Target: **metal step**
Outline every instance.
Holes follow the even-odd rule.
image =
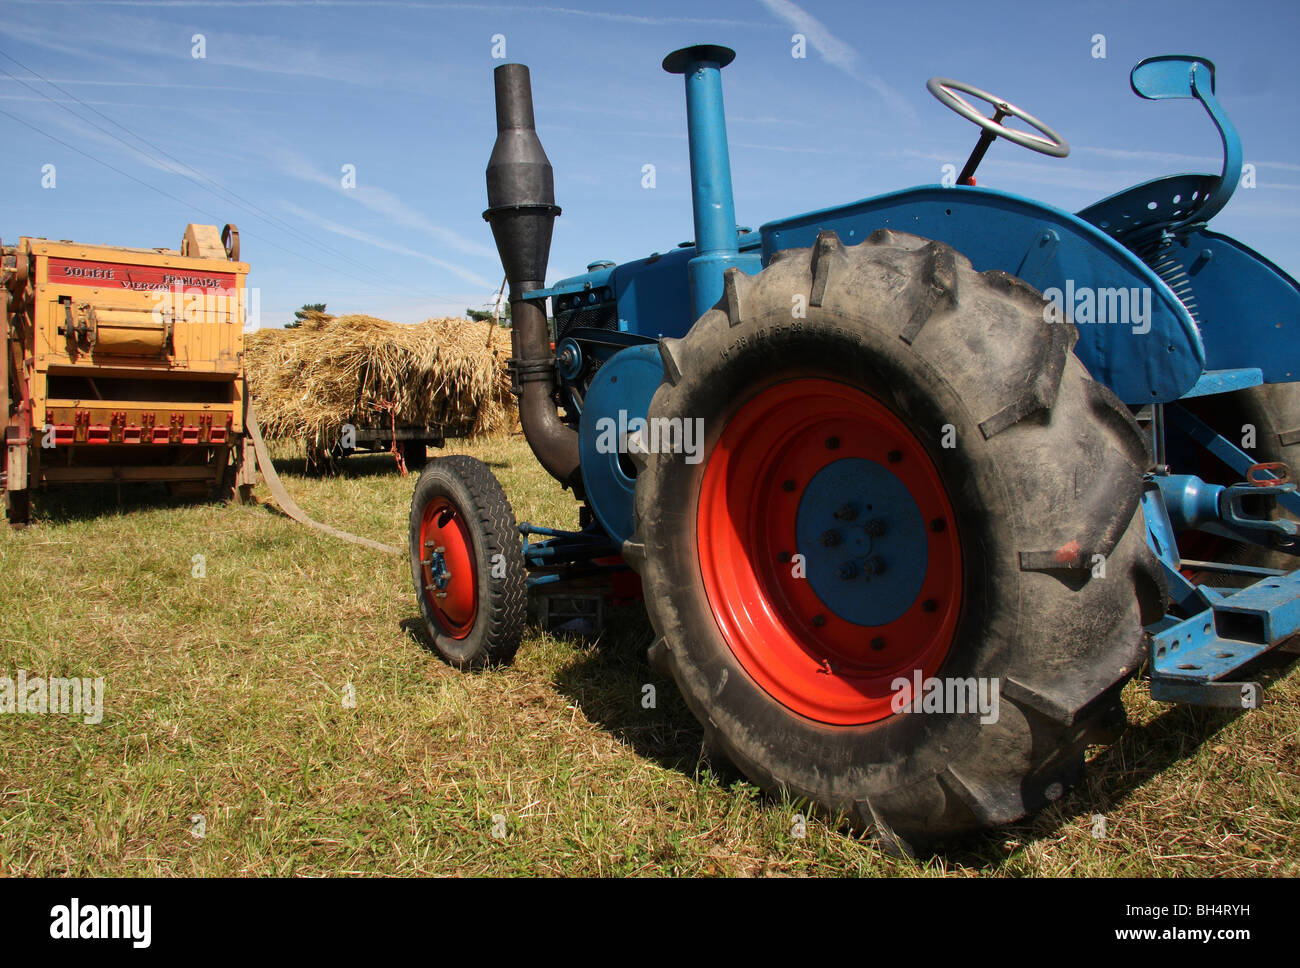
[[[1259,683],[1223,681],[1246,664],[1300,632],[1300,569],[1285,575],[1267,577],[1246,588],[1227,595],[1222,590],[1203,589],[1212,596],[1211,607],[1183,621],[1167,617],[1150,630],[1151,694],[1157,700],[1236,708],[1255,708],[1263,697]]]

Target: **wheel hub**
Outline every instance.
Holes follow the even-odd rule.
[[[883,626],[895,620],[912,606],[924,581],[928,557],[924,518],[904,483],[884,465],[865,458],[843,458],[827,464],[811,478],[800,498],[796,520],[796,542],[807,563],[807,579],[816,593],[838,618],[862,626]]]
[[[434,617],[444,633],[453,638],[465,638],[473,627],[477,611],[477,591],[472,540],[462,517],[446,498],[437,498],[429,503],[423,514],[420,534],[424,593],[428,600]]]
[[[701,574],[714,618],[737,661],[770,695],[794,711],[817,721],[845,725],[873,722],[892,715],[893,680],[936,673],[951,647],[961,607],[961,554],[952,506],[934,463],[916,436],[884,404],[860,390],[829,379],[796,379],[772,385],[748,400],[728,423],[705,465],[697,520]]]

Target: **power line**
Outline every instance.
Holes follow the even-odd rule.
[[[247,210],[279,225],[299,240],[330,254],[353,261],[361,268],[377,274],[373,267],[357,262],[350,255],[322,243],[244,198],[151,142],[82,100],[0,49],[0,54],[82,106],[98,115],[144,144],[182,169],[187,169],[213,185]],[[55,104],[77,119],[119,142],[132,151],[143,156],[143,152],[117,135],[76,112],[1,67],[0,72],[39,96]],[[181,170],[175,172],[224,202],[230,202],[214,190]]]
[[[375,281],[380,273],[372,267],[357,261],[350,254],[326,245],[240,195],[136,133],[4,51],[0,49],[0,54],[32,75],[154,150],[180,168],[187,169],[229,196],[247,210],[280,227],[293,236],[327,254],[335,255],[374,274],[371,279],[364,279],[321,262],[302,253],[251,232],[245,234],[328,270],[389,294],[404,297],[413,295],[409,290],[393,288]],[[190,203],[103,161],[7,112],[0,112],[60,144],[147,188],[189,207]],[[149,158],[140,149],[46,94],[1,67],[0,72],[69,113],[76,119],[93,127],[137,154]],[[180,169],[175,172],[222,201],[229,201]],[[444,294],[429,292],[426,296],[443,301],[452,301]],[[197,209],[217,222],[223,220],[212,213]]]
[[[94,156],[43,130],[23,119],[0,109],[0,114],[23,125],[66,148],[79,154],[150,190],[179,203],[187,208],[191,208],[216,221],[221,221],[220,217],[197,206],[165,190],[153,185]],[[340,272],[334,268],[295,250],[280,245],[272,240],[263,238],[261,241],[314,264],[332,273],[344,275],[353,280],[394,295],[407,295],[409,294],[384,286],[376,285],[374,281]]]

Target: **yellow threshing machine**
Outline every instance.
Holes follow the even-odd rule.
[[[52,484],[160,481],[181,492],[214,491],[245,496],[257,477],[251,442],[245,433],[244,325],[249,313],[246,264],[239,261],[238,229],[191,224],[186,229],[180,250],[124,248],[22,237],[17,245],[3,246],[4,360],[0,364],[0,425],[4,434],[3,486],[8,519],[16,525],[28,521],[30,491]]]

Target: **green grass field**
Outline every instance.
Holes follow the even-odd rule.
[[[0,675],[105,677],[104,721],[96,726],[66,715],[0,715],[0,872],[10,875],[1098,875],[1296,875],[1300,868],[1300,671],[1282,666],[1264,673],[1266,705],[1248,715],[1154,704],[1140,682],[1125,693],[1132,726],[1116,746],[1095,749],[1086,783],[1032,820],[914,860],[890,859],[875,844],[811,819],[802,838],[793,829],[801,805],[769,799],[701,754],[701,732],[673,689],[643,659],[650,630],[638,608],[621,609],[598,641],[558,639],[531,627],[513,667],[459,674],[430,652],[420,630],[407,562],[327,538],[284,518],[272,508],[173,503],[160,487],[141,487],[116,498],[111,489],[72,489],[37,500],[35,526],[0,536]],[[286,454],[280,473],[304,509],[322,521],[386,542],[403,545],[413,477],[399,478],[389,457],[351,458],[332,479],[304,476],[302,461]],[[500,476],[521,520],[572,527],[575,508],[515,437],[448,448],[486,460]],[[642,686],[657,685],[658,708],[642,709]],[[1105,817],[1105,837],[1094,837],[1095,814]]]

